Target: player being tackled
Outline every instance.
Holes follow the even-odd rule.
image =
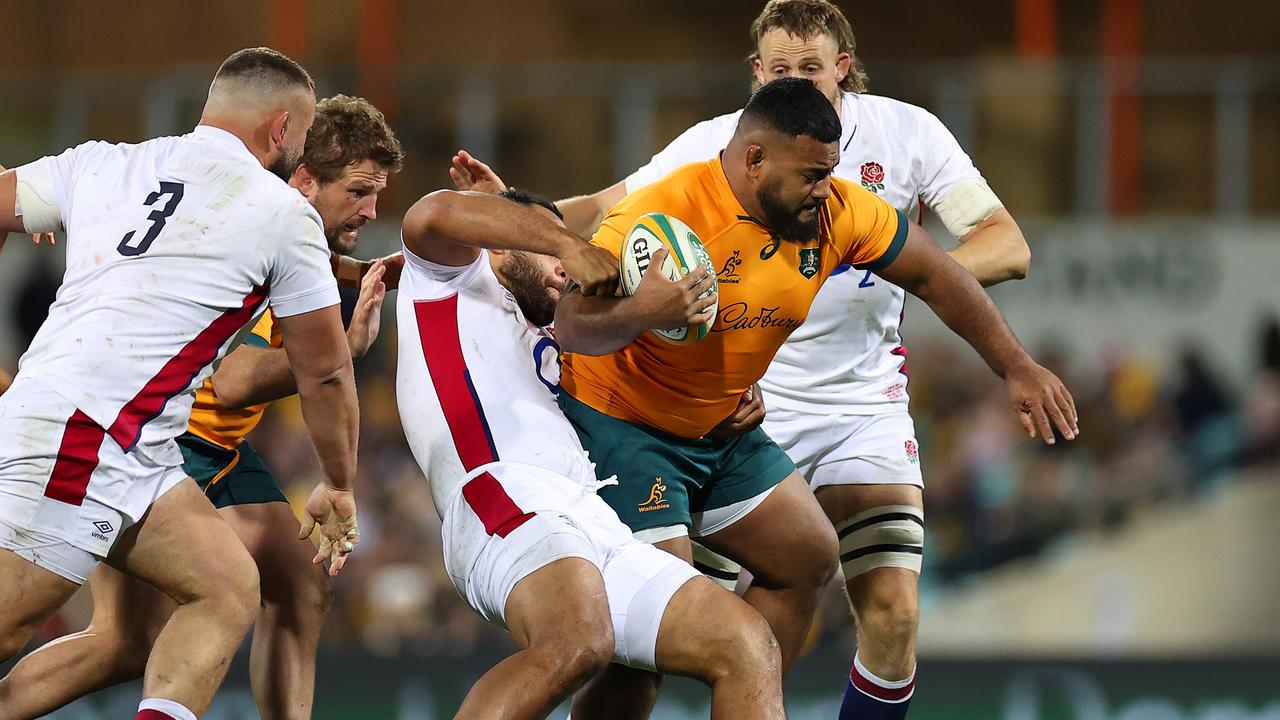
[[[779,649],[763,618],[740,599],[701,576],[677,558],[635,540],[596,491],[613,480],[599,481],[575,432],[556,404],[559,381],[558,347],[549,329],[560,296],[572,279],[589,295],[611,295],[618,281],[615,257],[567,231],[552,204],[525,194],[494,195],[440,191],[422,199],[405,216],[403,231],[405,261],[397,304],[399,343],[397,394],[403,426],[412,451],[427,476],[442,520],[446,567],[461,596],[486,619],[508,629],[520,649],[486,673],[468,693],[456,717],[469,720],[542,718],[610,661],[701,679],[712,687],[714,719],[783,719]],[[699,321],[710,281],[703,265],[675,283],[649,272],[625,304],[638,307],[660,327],[676,327]]]

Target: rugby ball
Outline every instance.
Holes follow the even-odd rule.
[[[634,293],[651,263],[652,256],[664,245],[668,250],[668,256],[660,270],[669,280],[676,281],[684,277],[703,262],[711,273],[712,285],[707,294],[715,292],[718,287],[711,257],[695,233],[683,222],[673,216],[662,213],[649,213],[639,218],[627,233],[620,257],[620,284],[625,295],[629,296]],[[659,338],[675,344],[690,344],[705,338],[714,323],[718,307],[713,305],[711,318],[705,323],[669,329],[655,329],[651,331]]]

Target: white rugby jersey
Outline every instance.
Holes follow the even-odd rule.
[[[16,169],[19,180],[31,183],[46,201],[56,203],[66,232],[66,272],[47,319],[20,361],[19,375],[38,381],[71,402],[125,450],[136,450],[161,465],[180,465],[183,459],[173,439],[186,430],[194,393],[245,325],[267,304],[282,318],[338,304],[339,299],[320,218],[302,195],[262,167],[238,137],[222,130],[202,125],[186,136],[160,138],[136,145],[90,142]]]
[[[541,496],[535,487],[499,483],[488,471],[511,465],[534,466],[571,480],[577,486],[594,488],[595,476],[576,433],[556,403],[560,379],[559,348],[548,331],[527,322],[513,296],[498,282],[486,251],[470,266],[453,267],[426,261],[404,248],[405,266],[400,279],[397,313],[398,337],[397,398],[407,442],[430,484],[434,501],[443,518],[460,492],[490,533],[504,535],[526,513],[556,508],[560,501],[553,496]]]
[[[867,271],[841,266],[822,286],[805,321],[781,347],[761,383],[768,406],[803,412],[879,413],[891,407],[905,409],[908,399],[906,391],[906,350],[899,332],[906,292]],[[922,108],[881,96],[842,93],[840,156],[834,175],[859,183],[917,221],[921,205],[934,207],[962,180],[981,177],[971,160],[940,120]],[[686,163],[706,160],[722,150],[731,139],[742,110],[696,124],[673,141],[647,164],[625,179],[628,193],[653,182]]]

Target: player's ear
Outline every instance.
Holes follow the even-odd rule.
[[[285,145],[285,135],[287,131],[290,114],[287,110],[280,112],[273,117],[269,125],[269,129],[270,141],[273,147],[278,150],[283,150]]]
[[[753,56],[751,60],[752,71],[757,84],[762,85],[766,84],[765,72],[762,60],[758,50]]]
[[[748,176],[754,179],[758,178],[762,172],[762,168],[766,153],[762,145],[752,144],[747,146],[746,157],[746,167]]]
[[[846,52],[842,52],[837,56],[835,68],[836,81],[837,85],[843,82],[848,75],[851,64],[851,58],[850,54]]]
[[[294,171],[289,180],[289,185],[300,191],[304,195],[310,198],[312,193],[318,188],[319,180],[310,170],[305,163],[300,163]]]

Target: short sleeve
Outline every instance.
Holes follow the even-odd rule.
[[[846,184],[847,204],[835,222],[835,231],[846,236],[834,238],[841,243],[851,243],[843,261],[860,269],[876,271],[888,266],[898,256],[905,242],[910,222],[904,213],[876,195],[851,184]]]
[[[431,261],[418,256],[402,243],[402,249],[405,260],[404,272],[409,274],[412,279],[414,297],[422,299],[442,298],[459,292],[475,281],[490,263],[488,250],[481,250],[475,260],[465,266],[452,266]],[[401,289],[406,285],[404,274],[402,274]]]
[[[716,156],[729,143],[741,111],[701,122],[691,127],[676,138],[646,164],[625,179],[627,194],[631,193],[658,180],[684,165],[708,160]]]
[[[931,113],[922,110],[919,131],[918,146],[921,152],[920,198],[930,209],[934,209],[958,183],[965,179],[982,177],[969,156],[963,150],[953,135],[938,118]]]
[[[15,214],[24,218],[24,222],[33,232],[62,230],[70,213],[74,183],[80,169],[92,155],[112,146],[100,141],[91,141],[69,149],[56,156],[47,156],[14,169],[20,190],[17,195]],[[43,207],[23,207],[24,194],[28,199],[27,205],[42,205]]]
[[[336,305],[341,302],[319,216],[308,206],[292,203],[281,219],[277,251],[269,278],[269,305],[277,317],[289,317]]]

